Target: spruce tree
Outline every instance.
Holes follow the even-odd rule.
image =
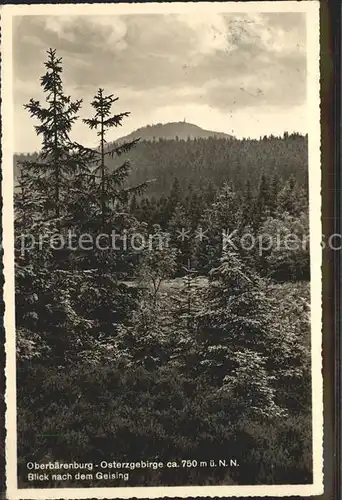
[[[168,224],[168,230],[170,233],[170,242],[172,246],[178,250],[178,259],[179,269],[182,265],[186,265],[192,254],[193,246],[193,237],[191,225],[191,221],[187,215],[185,208],[182,203],[177,203],[172,216]]]
[[[252,225],[254,230],[257,231],[261,224],[262,224],[269,214],[270,189],[269,184],[269,180],[265,173],[262,173],[260,179],[258,190],[254,204],[254,213]]]
[[[168,199],[168,216],[169,220],[171,218],[178,203],[181,202],[182,196],[182,192],[180,183],[178,178],[174,177],[170,192]]]
[[[37,135],[42,137],[42,149],[37,159],[22,162],[21,168],[26,171],[45,200],[44,209],[46,218],[57,217],[65,215],[64,207],[68,205],[70,186],[75,175],[81,173],[87,169],[87,162],[82,161],[83,157],[80,153],[81,147],[69,138],[72,126],[78,118],[78,114],[83,100],[72,101],[70,96],[65,95],[62,78],[62,58],[57,58],[55,49],[48,49],[47,54],[47,61],[45,62],[46,72],[40,79],[42,89],[46,96],[46,106],[44,107],[39,101],[32,98],[24,107],[29,111],[31,117],[37,118],[40,124],[35,127]]]
[[[204,187],[203,185],[201,191],[205,192],[204,193],[204,199],[206,204],[210,204],[214,201],[217,190],[213,183],[211,179],[210,179],[208,183],[206,183]]]
[[[278,193],[277,200],[277,215],[281,215],[280,216],[286,212],[292,216],[299,217],[301,213],[308,210],[308,202],[307,195],[304,188],[297,183],[293,175],[291,175],[283,187]]]
[[[83,120],[90,128],[97,130],[97,135],[99,139],[99,146],[96,152],[95,167],[93,172],[96,180],[96,192],[99,203],[100,229],[104,232],[107,228],[112,215],[121,209],[127,209],[132,196],[143,191],[146,186],[146,182],[140,184],[134,187],[126,187],[125,183],[129,175],[131,168],[130,162],[127,160],[110,171],[107,164],[107,157],[117,158],[126,153],[138,143],[139,139],[117,145],[112,145],[108,147],[106,138],[108,131],[114,127],[122,126],[122,122],[124,118],[129,116],[130,112],[124,112],[113,115],[112,108],[113,104],[120,99],[112,94],[106,95],[101,87],[94,97],[91,105],[95,112],[93,117]]]
[[[203,305],[202,297],[203,295],[203,281],[198,276],[197,271],[189,258],[187,265],[182,267],[184,275],[180,284],[173,291],[169,293],[168,301],[171,306],[172,323],[171,330],[171,336],[174,340],[172,346],[172,364],[177,367],[185,374],[189,373],[193,375],[196,371],[196,365],[198,362],[197,337],[197,316]]]
[[[269,191],[270,191],[269,203],[270,215],[273,216],[277,211],[277,199],[280,187],[280,182],[279,175],[275,172],[272,178]]]
[[[17,234],[23,234],[31,228],[35,220],[40,218],[42,209],[44,205],[45,197],[39,196],[39,192],[37,193],[36,185],[26,169],[20,169],[18,174],[16,190],[14,194],[15,219]]]
[[[275,403],[275,392],[272,385],[273,373],[268,372],[269,348],[272,337],[272,326],[274,311],[272,303],[266,296],[264,282],[251,268],[246,266],[236,253],[227,249],[219,266],[211,271],[209,287],[202,311],[197,315],[198,327],[198,342],[199,356],[196,372],[204,375],[210,384],[216,388],[216,393],[220,398],[224,395],[229,398],[232,413],[236,412],[242,415],[251,411],[256,414],[264,414],[273,415],[281,412]]]
[[[205,212],[196,231],[196,243],[195,254],[196,266],[199,271],[209,272],[212,267],[216,267],[219,263],[222,256],[222,249],[233,233],[237,236],[240,225],[241,217],[241,208],[236,193],[227,182],[218,192],[213,203]]]
[[[177,326],[180,329],[186,329],[189,334],[193,333],[195,321],[195,312],[197,308],[196,303],[196,294],[197,286],[194,279],[197,273],[196,269],[192,267],[190,259],[188,259],[187,265],[183,265],[182,269],[184,273],[183,282],[184,286],[180,290],[173,298]]]
[[[213,201],[212,198],[209,202],[206,198],[207,192],[196,189],[191,185],[188,188],[188,193],[185,200],[184,205],[186,209],[187,214],[190,220],[192,228],[195,229],[199,223],[200,220],[205,210]]]
[[[91,103],[94,113],[92,117],[82,120],[92,130],[97,130],[98,147],[95,151],[92,174],[94,180],[92,189],[93,203],[87,217],[92,221],[92,230],[95,238],[101,233],[106,235],[115,234],[115,245],[105,250],[96,247],[90,256],[91,261],[87,264],[91,267],[99,269],[100,273],[111,272],[118,273],[123,276],[130,272],[134,258],[134,252],[125,244],[139,225],[137,219],[131,212],[131,203],[133,196],[142,194],[149,182],[145,182],[129,187],[129,177],[131,170],[131,164],[129,160],[121,161],[121,156],[129,152],[137,143],[139,139],[128,142],[112,143],[107,142],[108,132],[113,128],[120,127],[124,119],[129,116],[129,112],[114,114],[111,107],[120,99],[112,94],[108,95],[100,88]]]
[[[249,179],[248,179],[245,185],[245,188],[242,199],[242,207],[241,222],[244,227],[248,226],[251,224],[253,216],[253,204],[254,200],[252,190],[251,183]]]
[[[176,270],[176,257],[177,251],[169,245],[169,233],[162,231],[159,226],[155,226],[153,234],[149,235],[148,243],[145,239],[145,244],[139,255],[139,264],[136,270],[136,279],[141,282],[147,284],[148,288],[148,293],[153,308],[157,307],[161,286],[163,281],[172,277]]]
[[[165,280],[172,278],[176,269],[176,251],[168,245],[169,237],[168,233],[163,232],[159,226],[155,226],[153,235],[149,238],[149,242],[140,253],[135,278],[139,291],[135,309],[132,313],[130,325],[123,325],[119,328],[117,337],[118,347],[122,352],[122,356],[135,364],[141,364],[149,370],[167,362],[172,355],[174,338],[170,333],[172,326],[172,318],[167,309],[169,301],[165,301],[161,286]]]
[[[274,217],[269,217],[260,228],[261,234],[268,235],[274,243],[267,251],[263,251],[263,273],[275,280],[283,282],[309,280],[310,276],[309,228],[309,222],[308,213],[304,211],[298,216],[292,215],[286,211]]]

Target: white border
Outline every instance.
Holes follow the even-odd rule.
[[[1,70],[2,92],[2,121],[3,185],[2,189],[3,205],[4,288],[6,344],[6,427],[7,431],[6,448],[6,469],[7,495],[10,500],[25,499],[46,499],[129,498],[191,497],[274,496],[309,496],[323,494],[323,393],[321,348],[322,342],[322,307],[321,292],[322,288],[321,249],[322,232],[321,225],[320,123],[319,68],[319,0],[298,1],[288,1],[237,2],[227,3],[219,2],[187,3],[102,4],[23,5],[5,5],[1,9],[2,49],[2,66]],[[218,486],[83,488],[22,489],[17,489],[16,376],[14,287],[13,174],[13,100],[12,47],[12,15],[109,15],[161,13],[189,13],[194,14],[208,12],[230,12],[249,13],[254,12],[304,12],[307,16],[307,75],[309,138],[310,235],[311,255],[311,307],[312,329],[312,380],[313,424],[313,469],[314,483],[310,485]]]

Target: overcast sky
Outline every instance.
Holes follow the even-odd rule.
[[[18,16],[14,18],[13,31],[15,151],[39,150],[40,144],[33,127],[35,123],[22,106],[31,98],[42,99],[38,78],[44,73],[45,51],[51,47],[63,58],[65,91],[74,98],[83,98],[82,118],[90,116],[89,102],[100,86],[119,97],[115,107],[116,112],[131,111],[122,128],[114,130],[110,137],[114,139],[147,124],[185,120],[207,129],[225,132],[240,137],[258,137],[265,134],[279,134],[285,131],[307,132],[306,98],[306,42],[305,15],[301,13],[238,14],[229,13],[197,16],[193,14],[175,15],[70,16]],[[90,146],[95,144],[97,138],[82,124],[75,126],[73,137]]]

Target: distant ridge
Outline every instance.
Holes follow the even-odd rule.
[[[215,138],[234,139],[236,138],[234,136],[220,132],[206,130],[196,125],[184,121],[182,122],[172,122],[164,124],[160,123],[152,125],[148,125],[140,128],[134,131],[128,135],[118,139],[118,142],[127,141],[131,141],[141,137],[141,140],[151,141],[161,139],[171,140],[177,138],[181,140],[215,137]]]

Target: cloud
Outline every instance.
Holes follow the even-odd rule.
[[[208,19],[194,16],[166,15],[138,15],[114,17],[66,16],[57,17],[29,16],[20,18],[15,27],[14,44],[17,77],[25,79],[29,65],[41,64],[42,51],[50,47],[56,48],[67,64],[69,83],[77,85],[111,84],[115,86],[128,86],[136,90],[170,86],[180,87],[186,85],[200,86],[212,80],[238,75],[242,78],[263,68],[265,64],[278,66],[284,53],[298,61],[298,51],[303,45],[303,29],[289,28],[288,13],[283,13],[280,18],[278,14],[253,16],[241,15],[216,15]],[[290,15],[292,21],[298,17]]]
[[[300,105],[304,103],[306,98],[306,59],[299,54],[292,57],[282,56],[278,57],[276,62],[272,60],[269,56],[264,59],[254,59],[252,64],[255,71],[248,74],[240,74],[237,72],[230,77],[223,79],[219,79],[206,87],[205,99],[211,106],[220,108],[222,110],[228,109],[233,110],[239,109],[247,107],[274,106],[288,107]]]
[[[63,59],[65,90],[75,98],[83,97],[88,103],[99,87],[119,96],[124,110],[130,109],[141,125],[148,123],[150,116],[160,116],[163,111],[179,106],[199,109],[204,106],[220,114],[243,111],[258,113],[279,107],[279,112],[306,104],[306,48],[305,15],[299,13],[214,14],[207,16],[192,14],[97,16],[17,16],[13,22],[13,51],[15,107],[18,116],[23,114],[19,109],[30,97],[41,98],[38,82],[44,71],[45,51],[53,47]],[[84,109],[89,116],[90,110],[87,103]]]

